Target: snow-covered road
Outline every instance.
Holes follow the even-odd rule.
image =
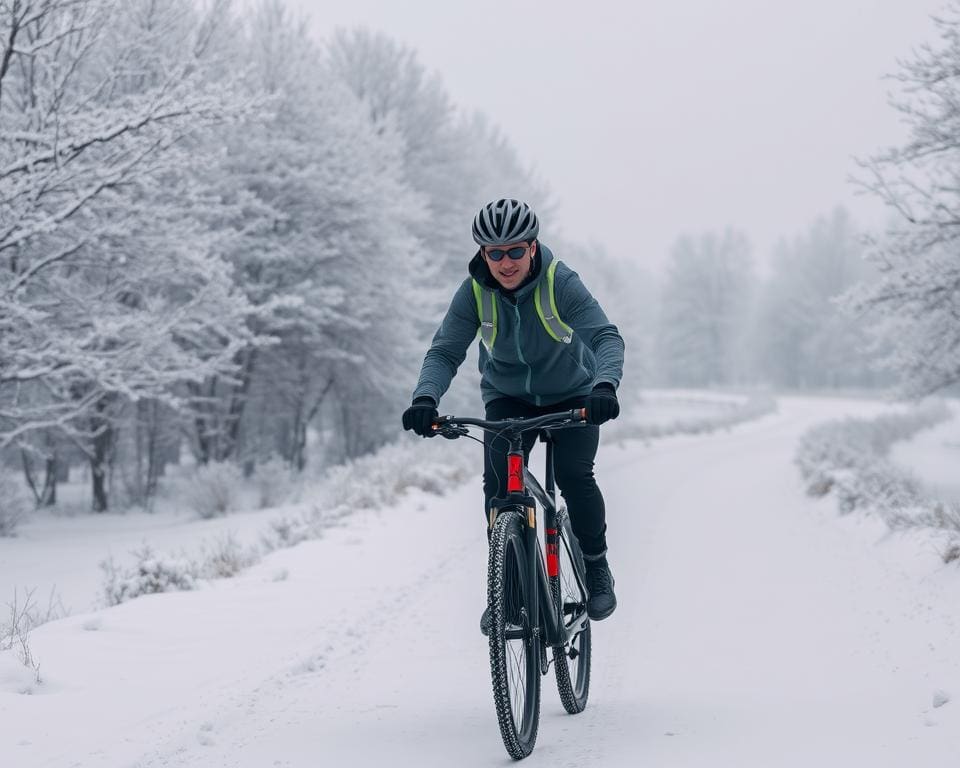
[[[798,436],[813,423],[841,415],[873,415],[885,407],[875,403],[817,399],[783,399],[778,413],[720,434],[604,447],[597,472],[608,503],[611,553],[620,606],[612,618],[594,626],[594,667],[589,708],[578,717],[564,714],[551,679],[546,679],[539,744],[527,764],[561,766],[948,766],[960,761],[960,569],[943,565],[919,541],[885,535],[882,526],[862,517],[837,518],[832,501],[805,498],[792,458]],[[394,509],[360,515],[324,538],[273,554],[242,576],[196,592],[146,597],[105,612],[69,618],[37,629],[33,642],[49,681],[35,697],[0,692],[0,737],[6,766],[383,766],[485,766],[509,762],[499,739],[490,691],[485,640],[476,628],[483,604],[485,555],[477,486],[440,498],[419,495]],[[938,689],[955,699],[934,708]]]

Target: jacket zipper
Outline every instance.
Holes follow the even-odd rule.
[[[517,354],[520,361],[526,366],[528,371],[526,377],[525,386],[527,393],[535,398],[535,404],[540,406],[540,396],[534,396],[531,389],[532,369],[523,356],[520,343],[521,323],[519,307],[519,300],[514,303],[514,307],[516,322],[516,328],[515,341]]]

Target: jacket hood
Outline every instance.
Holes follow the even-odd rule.
[[[491,290],[498,291],[501,295],[519,298],[531,292],[554,258],[552,252],[537,240],[537,252],[534,258],[531,273],[521,285],[512,291],[504,290],[492,275],[482,254],[482,249],[479,249],[469,263],[468,269],[471,276],[481,285]]]

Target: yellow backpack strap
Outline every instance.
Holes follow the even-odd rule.
[[[486,290],[476,280],[472,279],[472,285],[477,307],[481,339],[488,352],[492,350],[497,334],[497,322],[498,318],[496,301],[492,291]]]
[[[535,293],[535,302],[536,310],[544,327],[549,335],[556,341],[568,344],[572,342],[573,329],[562,321],[558,315],[555,294],[555,274],[558,261],[554,259],[548,268],[545,279],[540,280]]]

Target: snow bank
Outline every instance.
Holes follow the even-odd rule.
[[[37,587],[44,593],[55,586],[67,605],[81,611],[160,591],[201,587],[210,579],[230,576],[258,561],[266,553],[320,537],[356,509],[378,509],[393,506],[410,488],[437,494],[480,476],[482,449],[471,441],[424,440],[407,434],[378,452],[330,469],[323,476],[291,476],[281,464],[259,468],[253,479],[221,484],[222,476],[214,471],[202,490],[190,490],[196,479],[191,467],[170,473],[154,511],[68,516],[35,513],[22,523],[18,540],[0,540],[0,594],[8,595],[16,587]],[[776,407],[772,398],[690,390],[647,390],[635,402],[625,395],[622,418],[604,425],[604,443],[638,437],[648,440],[680,433],[705,433],[767,413]],[[140,557],[148,547],[151,557]]]
[[[920,483],[912,474],[890,461],[888,457],[891,446],[952,417],[952,413],[941,400],[916,407],[905,413],[884,415],[871,420],[849,419],[827,422],[811,429],[802,437],[795,457],[809,494],[815,496],[835,495],[841,512],[846,513],[859,509],[876,512],[893,531],[915,528],[931,529],[947,542],[942,554],[945,562],[960,559],[960,505],[932,499],[924,492]]]
[[[182,556],[163,555],[155,553],[148,545],[144,545],[141,549],[133,553],[136,561],[132,567],[121,568],[115,565],[112,559],[100,563],[105,575],[104,596],[107,605],[116,605],[142,595],[174,591],[195,589],[199,575],[199,566],[194,562]]]
[[[479,449],[471,451],[468,445],[452,446],[445,440],[405,439],[386,446],[378,452],[330,469],[316,482],[299,486],[296,497],[310,501],[287,506],[281,514],[275,514],[262,529],[258,542],[244,546],[230,533],[202,543],[200,557],[192,558],[180,553],[159,553],[147,544],[131,553],[134,562],[117,564],[112,558],[101,563],[104,572],[103,597],[106,605],[115,605],[146,594],[197,589],[206,580],[231,577],[260,560],[264,554],[322,536],[325,530],[356,510],[375,510],[395,505],[409,488],[439,495],[476,475],[481,461]],[[218,482],[204,485],[219,489],[225,486]],[[221,514],[229,505],[214,512]],[[210,499],[223,498],[222,493]]]
[[[631,439],[649,440],[680,434],[704,434],[727,428],[775,412],[777,408],[775,399],[766,393],[738,394],[675,390],[665,391],[647,391],[635,402],[626,401],[620,418],[603,426],[603,439],[621,441]]]

